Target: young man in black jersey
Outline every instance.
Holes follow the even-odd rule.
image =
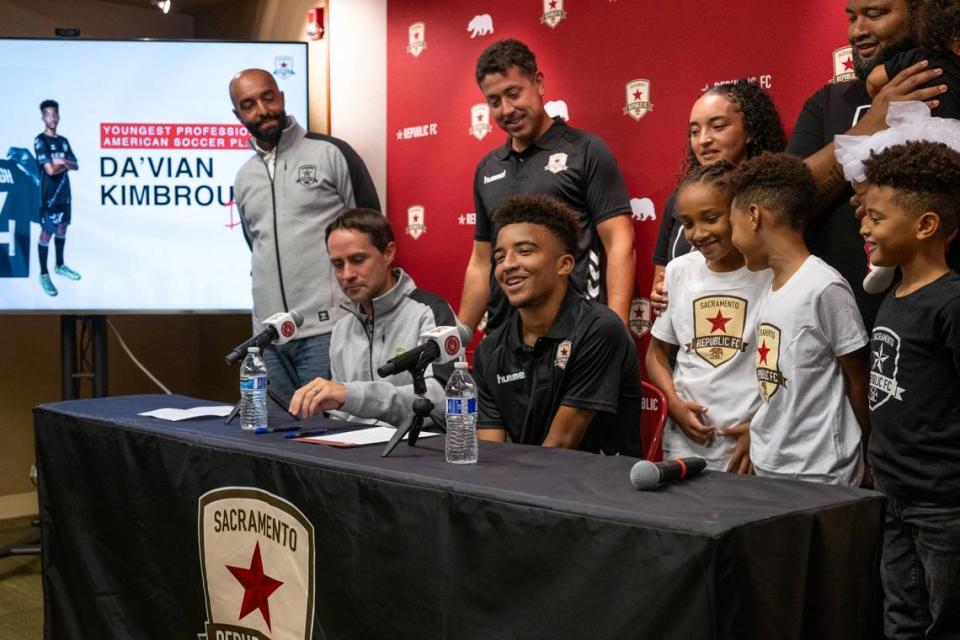
[[[78,170],[77,159],[67,139],[57,134],[59,119],[59,106],[56,101],[47,99],[39,105],[45,130],[34,139],[35,153],[40,170],[41,182],[40,222],[41,228],[38,250],[40,269],[40,283],[45,293],[55,297],[58,292],[49,275],[47,261],[50,237],[54,236],[56,255],[55,273],[70,280],[79,280],[81,275],[64,263],[64,251],[67,229],[71,221],[71,192],[68,172]]]

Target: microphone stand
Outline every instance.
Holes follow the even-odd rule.
[[[381,457],[386,457],[390,454],[405,435],[409,434],[407,442],[408,446],[415,446],[418,437],[422,428],[424,419],[429,417],[435,406],[426,396],[426,386],[424,376],[425,371],[434,358],[422,355],[416,364],[410,371],[413,378],[413,383],[415,398],[412,405],[414,416],[404,427],[398,429],[381,454]]]

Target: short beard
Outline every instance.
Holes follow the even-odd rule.
[[[853,47],[852,54],[855,74],[858,79],[865,80],[876,67],[888,61],[899,54],[914,48],[915,44],[908,37],[897,42],[883,47],[869,60],[863,60],[858,53],[856,47]]]
[[[265,143],[271,146],[276,146],[279,142],[287,123],[287,115],[282,109],[277,115],[279,126],[273,128],[265,131],[262,131],[259,125],[254,125],[244,124],[248,130],[258,142]]]

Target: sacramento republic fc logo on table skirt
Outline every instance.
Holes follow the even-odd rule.
[[[199,498],[198,534],[207,618],[204,633],[198,634],[201,640],[238,637],[251,640],[311,640],[313,633],[315,585],[315,542],[313,525],[297,507],[282,498],[256,488],[242,487],[227,487],[210,491]]]

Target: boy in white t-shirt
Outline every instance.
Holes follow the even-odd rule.
[[[800,159],[784,154],[762,154],[741,165],[730,175],[732,240],[751,270],[772,269],[774,275],[770,290],[758,314],[755,361],[757,378],[764,401],[751,423],[750,458],[758,475],[858,486],[864,476],[863,446],[870,428],[867,401],[868,367],[867,336],[849,284],[833,268],[809,253],[803,239],[803,228],[814,190],[812,175]]]
[[[749,473],[749,423],[762,402],[754,378],[755,321],[758,304],[769,289],[773,273],[769,270],[754,272],[746,268],[743,257],[731,243],[730,197],[724,180],[735,167],[725,160],[695,168],[677,191],[676,214],[687,241],[695,250],[668,263],[664,281],[672,299],[653,325],[651,342],[646,357],[646,370],[650,381],[663,391],[668,401],[670,417],[662,435],[664,458],[700,456],[707,460],[709,469]],[[669,358],[670,345],[681,347],[672,372]]]

